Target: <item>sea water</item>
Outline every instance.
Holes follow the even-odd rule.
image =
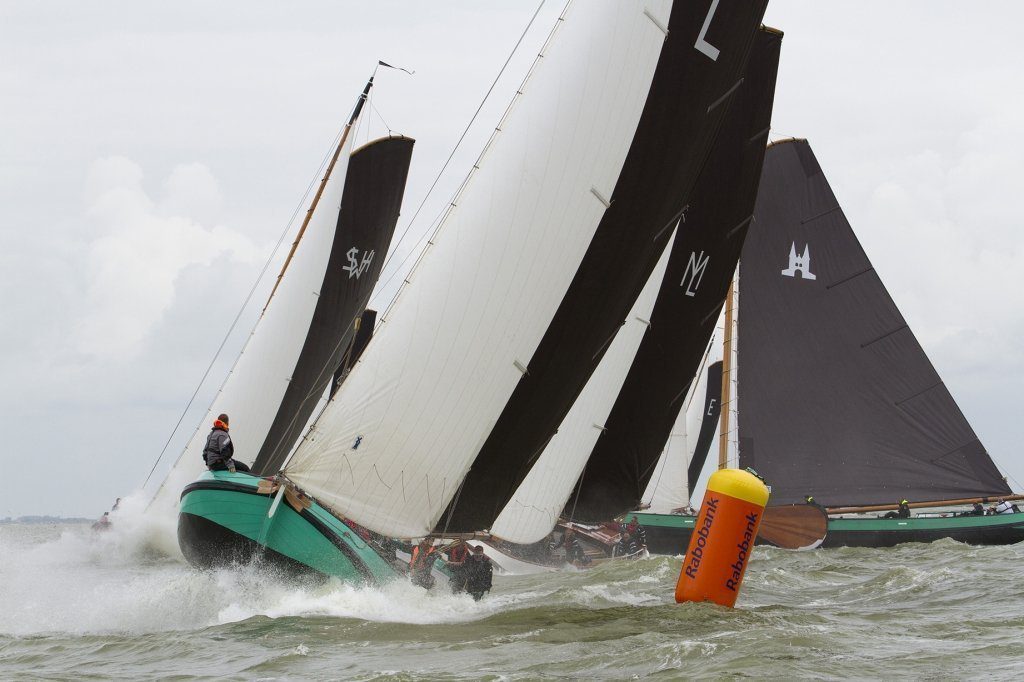
[[[0,525],[0,679],[261,679],[454,679],[629,678],[914,679],[1018,678],[1024,671],[1024,546],[976,548],[948,541],[883,549],[843,549],[794,552],[757,547],[735,610],[704,604],[675,605],[672,594],[682,561],[678,556],[609,563],[590,570],[495,578],[494,590],[480,602],[442,590],[431,593],[402,581],[374,589],[340,583],[294,585],[246,568],[206,572],[191,569],[174,550],[169,528],[118,517],[113,530],[98,534],[85,525]]]

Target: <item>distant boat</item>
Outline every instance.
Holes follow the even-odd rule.
[[[771,486],[771,505],[802,504],[809,495],[830,514],[823,546],[881,547],[948,538],[974,544],[1006,544],[1024,540],[1024,514],[972,515],[962,505],[1016,499],[899,312],[852,231],[807,141],[795,139],[772,144],[766,156],[753,229],[746,238],[738,274],[738,374],[722,386],[737,386],[736,420],[737,436],[727,436],[738,448],[738,466],[754,468]],[[688,515],[640,513],[654,551],[676,553],[686,546],[694,518]],[[880,512],[897,509],[900,500],[929,512],[902,518],[893,511],[886,519]]]
[[[741,76],[767,0],[744,0],[718,12],[718,3],[604,1],[570,5],[391,307],[383,312],[373,337],[309,430],[285,428],[270,449],[284,456],[256,466],[263,479],[241,473],[206,472],[183,490],[178,539],[187,558],[200,566],[259,559],[288,570],[334,576],[353,582],[383,582],[402,574],[394,540],[467,534],[490,527],[525,477],[586,384],[670,241]],[[230,381],[249,382],[291,362],[247,362],[248,348]],[[275,415],[288,392],[247,393]],[[320,378],[334,375],[333,355],[326,355],[306,395],[319,395]],[[277,294],[279,300],[299,271],[303,240]],[[284,307],[278,300],[270,300],[264,323]],[[361,195],[374,204],[377,190],[369,184]],[[246,426],[227,409],[239,434]],[[263,419],[254,427],[271,434]],[[267,334],[259,327],[251,343]]]

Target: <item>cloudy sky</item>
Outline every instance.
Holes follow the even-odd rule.
[[[399,232],[404,229],[536,9],[538,2],[443,3],[244,2],[102,3],[5,1],[0,4],[0,374],[0,464],[7,483],[0,516],[32,514],[95,515],[144,481],[378,58],[416,72],[380,72],[364,136],[398,131],[418,139]],[[855,3],[772,0],[765,22],[785,31],[772,137],[807,136],[875,267],[1003,473],[1024,481],[1024,456],[1016,443],[1024,368],[1024,234],[1019,229],[1015,201],[1024,187],[1024,142],[1019,132],[1024,96],[1024,46],[1018,35],[1024,11],[1016,2],[863,1]],[[431,194],[384,278],[393,275],[462,177],[563,6],[548,0],[435,192]],[[153,476],[157,481],[190,435],[267,296],[272,277],[265,277]]]

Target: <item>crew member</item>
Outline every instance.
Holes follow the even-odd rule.
[[[973,505],[971,512],[969,512],[969,515],[976,516],[981,516],[985,515],[985,511],[984,507],[981,503],[976,501]]]
[[[996,514],[1007,514],[1014,513],[1013,505],[1009,502],[1000,498],[997,502],[995,509]]]
[[[554,550],[560,547],[564,547],[567,561],[575,565],[584,566],[590,563],[590,559],[586,554],[582,546],[576,537],[573,528],[567,528],[558,542],[551,545],[550,549]]]
[[[882,518],[890,519],[895,518],[901,518],[905,519],[911,517],[911,513],[908,501],[906,499],[902,499],[898,505],[897,511],[891,511],[886,513]]]
[[[210,471],[249,472],[249,468],[243,463],[233,460],[233,443],[229,434],[229,418],[227,414],[220,414],[215,421],[206,443],[203,453],[204,461]]]
[[[434,586],[435,580],[431,572],[432,567],[436,558],[434,554],[435,550],[429,538],[425,538],[413,549],[409,567],[410,576],[412,583],[426,589],[430,589]]]
[[[641,548],[632,534],[627,531],[623,532],[617,547],[619,556],[631,556],[639,553]]]
[[[639,522],[636,516],[633,516],[628,525],[622,526],[620,527],[620,531],[624,533],[628,533],[638,545],[640,549],[647,546],[646,537],[646,530]]]
[[[101,518],[92,524],[91,529],[94,531],[105,531],[110,529],[112,525],[109,516],[109,512],[104,512]]]
[[[473,596],[474,600],[479,601],[485,593],[490,591],[492,586],[493,568],[491,561],[484,553],[482,546],[477,545],[472,548],[472,552],[465,561],[466,591]]]
[[[450,581],[453,592],[465,591],[467,587],[467,567],[466,563],[470,553],[469,548],[466,542],[460,540],[449,549],[447,563],[451,571]]]

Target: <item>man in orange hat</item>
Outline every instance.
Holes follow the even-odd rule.
[[[203,457],[208,469],[212,471],[249,472],[249,468],[244,463],[233,461],[233,445],[229,433],[229,418],[227,414],[220,414],[215,421],[203,451]]]

